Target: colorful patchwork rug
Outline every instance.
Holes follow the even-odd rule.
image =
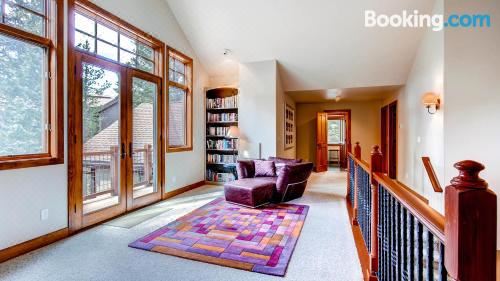
[[[228,203],[221,197],[207,204],[130,244],[129,246],[136,248],[229,267],[278,276],[284,276],[305,220],[309,207],[304,205],[288,204],[275,204],[256,209],[247,208]]]

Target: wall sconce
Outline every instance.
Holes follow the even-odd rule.
[[[423,97],[422,101],[424,105],[427,109],[429,114],[435,114],[440,107],[440,98],[437,94],[433,93],[426,93]]]

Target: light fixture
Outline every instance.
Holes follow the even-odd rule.
[[[230,54],[232,53],[231,50],[226,48],[227,49],[224,49],[223,55],[226,56],[232,55]]]
[[[232,138],[239,138],[240,136],[240,131],[238,127],[236,126],[230,126],[228,131],[226,135],[227,137]]]
[[[435,114],[440,107],[440,98],[437,94],[430,92],[428,93],[427,93],[423,96],[422,101],[424,105],[427,109],[429,114]]]

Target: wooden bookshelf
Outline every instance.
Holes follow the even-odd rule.
[[[206,91],[206,177],[206,182],[210,184],[219,184],[236,179],[236,162],[238,158],[238,139],[236,138],[227,136],[227,132],[231,126],[238,126],[238,89],[232,88],[217,88]]]

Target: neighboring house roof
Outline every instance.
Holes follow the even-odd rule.
[[[133,109],[133,136],[134,148],[144,148],[147,143],[152,145],[153,137],[154,116],[153,105],[148,103],[143,103]],[[118,138],[119,134],[119,121],[117,120],[90,139],[84,144],[84,152],[98,152],[111,150],[111,146],[118,146],[119,142]]]

